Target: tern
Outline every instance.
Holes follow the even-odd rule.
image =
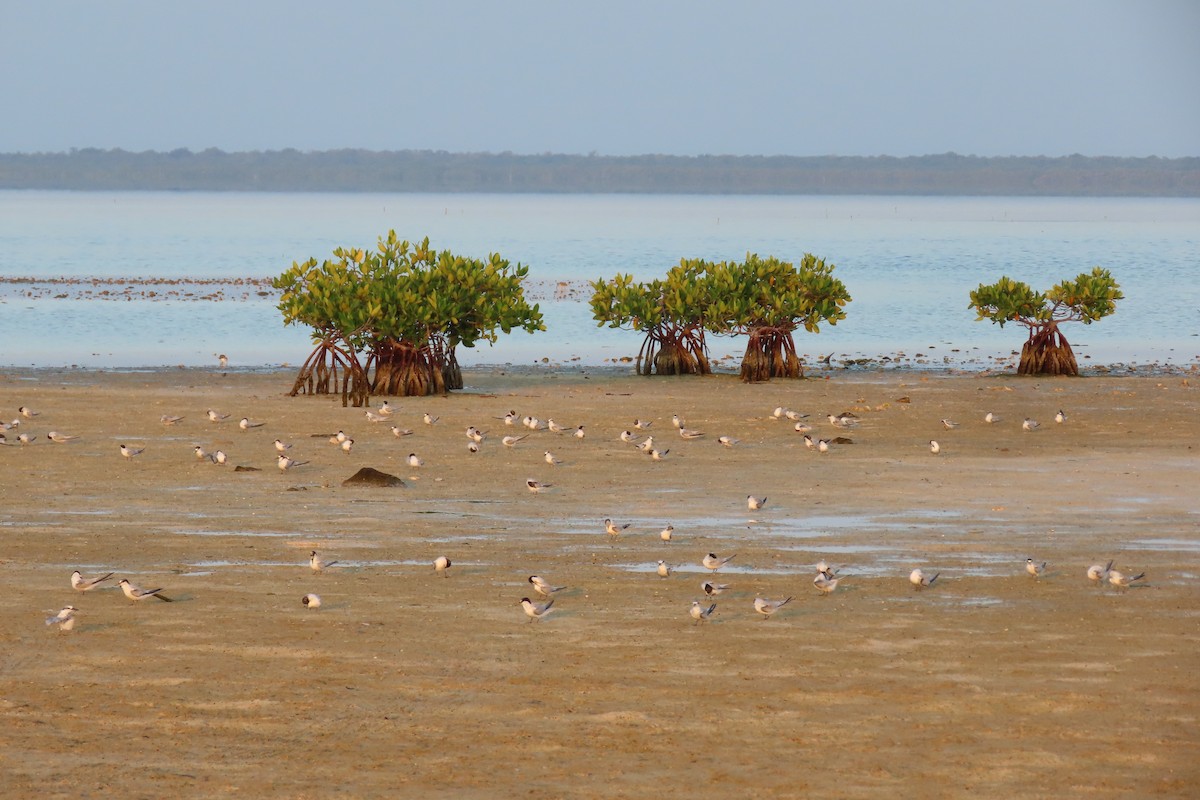
[[[585,438],[585,433],[584,426],[580,424],[574,431],[572,435],[576,438],[581,440]]]
[[[632,431],[628,430],[624,430],[619,436],[620,440],[627,443],[633,442],[636,436]]]
[[[694,439],[703,437],[705,435],[702,431],[680,427],[679,430],[680,437],[686,440]]]
[[[819,439],[817,442],[817,448],[818,452],[823,453],[828,453],[831,441],[827,439]]]
[[[220,368],[223,369],[227,368],[228,362],[228,357],[224,354],[220,354],[218,358]]]
[[[138,449],[131,448],[124,444],[119,445],[120,454],[127,459],[131,459],[143,453],[145,448],[136,448]]]
[[[341,562],[337,561],[326,562],[321,558],[316,550],[312,550],[310,556],[309,565],[313,572],[321,572],[325,569]]]
[[[56,431],[51,431],[47,433],[47,438],[56,443],[65,443],[79,438],[79,436],[63,434]]]
[[[812,437],[806,433],[803,438],[806,448],[811,450],[811,449],[815,448],[816,444]]]
[[[665,450],[651,449],[649,453],[651,460],[657,461],[661,461],[668,455],[670,451],[669,449]]]
[[[440,416],[434,416],[428,413],[424,413],[423,418],[423,422],[428,425],[434,425],[440,420]]]
[[[771,600],[757,596],[754,601],[754,607],[757,612],[763,615],[764,619],[768,619],[776,612],[785,605],[794,599],[790,596],[782,600]]]
[[[383,416],[391,416],[394,412],[394,408],[390,406],[388,401],[384,400],[382,403],[378,411],[379,414]]]
[[[229,418],[230,414],[222,414],[214,410],[210,409],[206,411],[207,418],[212,422],[217,423],[225,420]]]
[[[935,440],[930,440],[929,445],[930,452],[935,455],[939,454],[941,449],[939,443]]]
[[[643,441],[637,445],[637,448],[644,453],[649,453],[653,448],[653,444],[654,440],[653,436],[649,436]]]
[[[164,414],[160,416],[160,423],[166,426],[171,426],[176,424],[185,418],[182,416],[176,416]]]
[[[684,426],[683,420],[675,413],[672,417],[672,422],[673,426],[677,429],[682,429]]]
[[[857,424],[858,420],[855,416],[846,413],[838,415],[832,414],[827,415],[828,420],[834,427],[841,428],[845,428],[852,427]]]
[[[959,427],[959,423],[952,421],[952,420],[944,418],[940,420],[943,427],[947,430],[951,430]]]
[[[797,422],[793,427],[794,431],[798,433],[808,433],[813,430],[812,426],[803,422]]]
[[[1033,431],[1040,427],[1040,423],[1030,418],[1025,418],[1022,424],[1022,429],[1026,431]]]
[[[407,458],[407,465],[412,468],[420,468],[424,466],[424,461],[414,453],[410,453]]]
[[[747,506],[749,510],[760,510],[764,508],[768,498],[764,497],[760,499],[752,495],[747,495]]]
[[[512,447],[514,446],[528,436],[528,434],[524,435],[518,436],[507,435],[502,438],[502,442],[505,446]]]
[[[567,429],[562,425],[556,422],[551,418],[547,420],[547,426],[550,431],[559,434],[564,433]]]
[[[387,415],[374,412],[369,409],[365,410],[365,415],[368,421],[372,423],[380,423],[387,420]]]
[[[674,570],[671,566],[667,565],[664,560],[659,560],[657,564],[657,574],[662,577],[665,578],[670,576]]]
[[[348,438],[341,442],[340,449],[341,447],[342,451],[348,454],[351,452],[353,447],[355,443],[355,440],[351,438]]]
[[[213,463],[219,465],[226,465],[227,461],[227,456],[225,452],[221,450],[217,450],[210,458]]]
[[[529,618],[530,622],[539,622],[542,618],[551,613],[554,600],[552,599],[543,604],[535,604],[527,597],[521,599],[520,603],[525,613]]]
[[[210,459],[210,456],[200,445],[195,446],[193,451],[197,459],[200,460]]]
[[[1001,418],[997,415],[990,411],[985,414],[984,419],[985,423],[993,424],[999,422]]]
[[[716,602],[706,608],[701,605],[699,601],[693,601],[689,612],[691,617],[699,624],[704,621],[707,621],[715,611],[717,607]]]
[[[720,436],[717,441],[723,446],[728,447],[732,447],[741,442],[740,440],[729,436]]]
[[[701,562],[704,567],[714,572],[718,571],[723,566],[736,557],[736,554],[727,557],[721,558],[712,553],[705,555]]]
[[[618,525],[610,519],[606,518],[604,521],[606,532],[611,536],[618,536],[623,531],[629,528],[631,524]]]
[[[569,587],[563,586],[554,586],[540,576],[534,575],[527,579],[537,592],[543,596],[550,597],[556,593],[564,590]]]
[[[1107,581],[1114,561],[1110,560],[1106,565],[1095,564],[1090,566],[1087,571],[1087,576],[1090,580],[1099,582],[1101,584]]]
[[[702,589],[706,596],[714,596],[719,594],[730,588],[730,585],[726,584],[717,584],[710,581],[706,581],[702,583]]]
[[[84,578],[79,570],[75,570],[71,576],[71,584],[74,589],[80,592],[86,592],[92,590],[100,583],[112,577],[114,573],[111,572],[99,577],[93,578]]]
[[[21,415],[22,416],[28,419],[30,419],[39,415],[39,412],[35,411],[30,408],[26,406],[21,406],[18,410]]]
[[[781,406],[774,409],[771,415],[774,419],[780,419],[784,417],[788,410]]]
[[[1060,424],[1064,423],[1066,421],[1067,417],[1064,411],[1060,409],[1056,414],[1054,418],[1055,423]]]
[[[545,451],[544,456],[545,461],[552,466],[560,466],[563,462],[549,451]]]
[[[910,573],[909,579],[915,588],[919,590],[931,585],[936,581],[941,572],[935,574],[932,578],[927,578],[923,573],[921,569],[917,568]]]
[[[801,414],[798,412],[788,409],[784,411],[784,415],[790,420],[794,422],[808,417],[808,414]]]
[[[288,450],[292,448],[292,444],[286,443],[279,439],[275,439],[273,444],[278,453],[284,453]]]
[[[239,428],[244,431],[255,428],[264,426],[265,423],[259,422],[254,422],[244,416],[239,422]]]
[[[467,448],[470,453],[478,453],[480,449],[480,445],[474,441],[472,441],[467,443]]]
[[[394,436],[398,438],[411,435],[414,433],[411,429],[402,429],[396,426],[391,426],[391,431]]]
[[[486,433],[473,426],[469,426],[466,432],[466,436],[474,442],[476,443],[480,443],[486,438]]]
[[[55,615],[46,619],[45,622],[46,626],[58,625],[60,630],[65,631],[73,630],[75,619],[74,614],[79,611],[76,607],[68,605],[64,607]]]
[[[30,443],[38,437],[34,434],[22,433],[17,436],[18,442],[22,445],[26,445]]]
[[[501,418],[504,421],[505,425],[511,426],[515,425],[518,418],[518,414],[515,410],[511,410]]]
[[[1047,566],[1047,562],[1043,562],[1040,564],[1036,563],[1033,558],[1027,558],[1025,567],[1027,572],[1035,578],[1040,578],[1045,572]]]
[[[669,524],[660,531],[660,539],[665,542],[670,542],[672,539],[674,528],[673,524]]]
[[[836,590],[838,583],[840,579],[833,577],[831,572],[826,571],[822,571],[813,579],[813,585],[824,595],[830,594]]]
[[[448,570],[452,565],[452,561],[443,555],[436,558],[433,563],[434,568],[436,572],[444,577],[448,577]]]
[[[648,430],[652,426],[653,422],[640,419],[636,419],[634,423],[634,427],[639,430]]]
[[[140,601],[150,596],[162,601],[171,603],[172,599],[161,594],[162,589],[158,588],[146,590],[136,586],[127,579],[122,578],[119,583],[126,597],[133,601]]]
[[[345,434],[343,430],[340,430],[330,438],[329,441],[332,444],[339,445],[343,442],[349,437]]]
[[[318,595],[311,593],[302,596],[301,602],[307,609],[318,609],[321,605],[321,599]]]
[[[296,467],[302,466],[308,464],[308,461],[297,461],[290,458],[285,455],[281,454],[278,457],[277,462],[278,468],[282,471],[286,471]]]
[[[1108,582],[1112,585],[1120,589],[1126,589],[1134,582],[1143,578],[1146,573],[1143,572],[1131,577],[1125,575],[1117,570],[1109,570]]]
[[[526,485],[529,490],[534,493],[538,493],[546,490],[552,488],[553,484],[545,483],[532,479],[527,479]]]

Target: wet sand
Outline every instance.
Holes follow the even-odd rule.
[[[830,373],[809,380],[745,386],[732,376],[668,379],[576,371],[469,371],[466,390],[446,397],[390,400],[404,439],[332,398],[287,398],[292,373],[7,371],[0,374],[3,419],[25,404],[41,413],[18,428],[39,436],[31,445],[0,448],[6,500],[0,514],[4,612],[0,617],[0,782],[7,794],[214,797],[880,797],[915,792],[934,797],[1193,797],[1200,791],[1200,499],[1200,376],[1041,378],[908,372]],[[737,556],[716,578],[727,585],[711,622],[696,625],[687,613],[709,575],[698,563],[706,552]],[[586,428],[584,440],[540,430],[512,448],[500,444],[507,410]],[[565,587],[545,621],[530,624],[518,604],[533,573]],[[814,437],[853,439],[822,454],[808,450],[791,422],[769,418],[776,405],[808,413]],[[654,462],[617,438],[637,418],[648,419],[665,460]],[[1106,562],[1146,580],[1125,592],[1087,581],[1087,566]],[[366,465],[403,477],[404,489],[347,488],[341,481]],[[828,598],[812,587],[815,562],[835,564],[843,581]],[[122,576],[175,600],[129,602],[114,584]],[[67,603],[80,608],[76,629],[58,633],[42,621]],[[116,575],[87,595],[70,589],[70,572]],[[281,474],[274,460],[275,437],[309,464]],[[795,599],[768,621],[752,610],[755,596]],[[468,454],[464,430],[471,423],[490,432],[479,454]],[[862,418],[852,430],[834,430],[824,415],[848,410]],[[224,468],[194,458],[194,445],[229,453]],[[672,413],[707,435],[685,442],[671,428]],[[915,566],[941,578],[920,593],[906,579]],[[317,575],[307,567],[310,549],[340,563]],[[348,455],[326,441],[339,428],[356,440]],[[448,578],[435,575],[431,562],[443,553],[453,561]],[[1041,580],[1025,574],[1027,557],[1050,565]],[[616,540],[604,534],[604,518],[631,526]],[[62,445],[46,441],[50,429],[81,437]],[[554,484],[536,496],[524,487],[527,477]],[[132,461],[119,456],[119,443],[146,448]],[[749,512],[746,495],[767,496],[766,509]],[[668,579],[653,572],[660,558],[677,568]],[[324,600],[315,612],[299,602],[310,591]],[[205,420],[210,407],[232,416],[218,425]],[[419,470],[404,464],[411,451],[426,461]],[[719,434],[742,440],[731,449],[717,445]],[[669,522],[676,528],[670,544],[657,534]],[[241,432],[241,416],[266,424]]]

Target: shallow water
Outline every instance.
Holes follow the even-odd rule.
[[[462,351],[462,364],[560,362],[600,365],[637,354],[640,336],[597,326],[586,307],[587,281],[627,272],[642,280],[660,276],[682,258],[743,259],[748,250],[797,261],[806,251],[828,258],[854,298],[844,322],[798,338],[798,348],[812,360],[832,352],[841,360],[887,356],[907,366],[987,368],[1007,363],[1024,338],[1020,330],[976,322],[966,307],[969,290],[1007,274],[1041,288],[1099,265],[1112,269],[1127,296],[1112,318],[1068,333],[1083,364],[1124,362],[1192,364],[1200,354],[1200,199],[452,195],[0,192],[0,277],[67,278],[65,285],[0,283],[0,338],[9,343],[0,361],[16,366],[83,366],[210,365],[225,351],[235,368],[300,362],[310,349],[306,330],[283,327],[273,296],[239,286],[222,287],[221,299],[205,299],[212,287],[136,286],[105,299],[78,299],[92,278],[160,278],[174,280],[269,278],[307,257],[326,258],[337,245],[371,246],[389,227],[413,241],[430,235],[433,246],[480,257],[494,251],[530,267],[529,295],[542,306],[548,333],[504,335],[496,346]],[[745,342],[713,337],[712,355],[737,362]]]

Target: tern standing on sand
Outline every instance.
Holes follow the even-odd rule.
[[[689,611],[690,616],[696,621],[696,624],[709,620],[711,616],[715,611],[717,607],[716,603],[711,604],[707,608],[701,605],[700,601],[693,601]]]
[[[99,577],[87,579],[83,577],[79,570],[75,570],[71,576],[71,584],[74,589],[81,592],[86,592],[92,590],[100,583],[112,577],[114,573],[111,572]]]
[[[719,557],[712,553],[704,555],[701,563],[706,568],[714,572],[718,571],[723,566],[736,557],[736,554],[725,557]]]
[[[55,615],[46,619],[45,623],[47,626],[58,625],[60,631],[69,631],[73,629],[75,621],[75,614],[79,610],[73,606],[65,606]]]
[[[172,602],[171,598],[161,594],[162,589],[158,588],[146,590],[139,587],[133,584],[127,579],[122,579],[119,583],[126,597],[133,601],[139,601],[151,597],[164,602]]]
[[[915,588],[919,590],[932,585],[939,577],[940,573],[936,573],[933,577],[926,577],[920,568],[916,568],[910,574],[909,579]]]
[[[551,613],[554,600],[552,599],[543,604],[535,604],[527,597],[521,599],[520,603],[524,612],[529,618],[530,622],[540,622],[541,619]]]

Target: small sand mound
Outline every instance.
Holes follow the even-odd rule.
[[[380,487],[404,487],[405,483],[400,478],[369,467],[364,467],[350,477],[343,481],[342,486],[351,486],[358,485]]]

